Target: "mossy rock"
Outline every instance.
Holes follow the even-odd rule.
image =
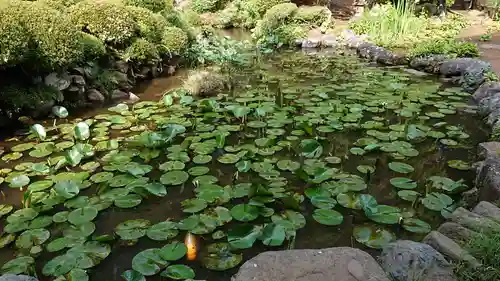
[[[191,72],[184,84],[184,88],[193,96],[203,96],[205,97],[210,96],[214,96],[220,93],[224,89],[225,85],[225,80],[223,76],[217,73],[204,70],[200,70]]]
[[[331,19],[331,11],[327,7],[323,6],[300,6],[296,11],[293,18],[295,22],[307,24],[313,26],[320,26],[328,23]]]

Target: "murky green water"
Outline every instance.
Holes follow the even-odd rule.
[[[20,254],[36,256],[36,271],[40,280],[54,280],[41,273],[57,275],[71,271],[82,275],[83,268],[92,280],[122,280],[120,274],[132,268],[134,256],[147,249],[160,248],[174,241],[183,241],[187,232],[194,233],[199,243],[198,257],[191,262],[183,255],[176,261],[159,249],[146,259],[135,258],[134,268],[148,275],[147,280],[160,280],[168,259],[171,264],[188,265],[196,274],[196,279],[229,280],[238,267],[221,271],[207,270],[205,249],[214,242],[230,243],[233,249],[212,259],[208,267],[227,265],[241,257],[244,261],[263,251],[293,248],[319,248],[339,246],[359,247],[376,255],[379,245],[396,238],[421,239],[430,228],[435,228],[454,207],[460,193],[471,186],[474,173],[466,169],[475,159],[475,146],[487,136],[467,94],[440,84],[437,80],[416,78],[400,70],[377,68],[361,62],[354,56],[325,54],[307,55],[296,51],[270,57],[264,56],[256,60],[252,66],[231,70],[235,88],[214,98],[192,100],[185,97],[161,98],[164,91],[181,83],[184,76],[157,79],[141,87],[143,101],[133,107],[119,106],[88,113],[84,116],[92,132],[88,140],[74,141],[86,144],[74,150],[73,142],[73,124],[58,124],[58,130],[50,130],[44,145],[31,136],[18,136],[19,141],[5,142],[6,151],[0,167],[15,170],[4,174],[2,203],[22,209],[23,193],[8,186],[21,183],[23,190],[35,190],[28,205],[39,214],[23,211],[14,216],[5,214],[0,221],[3,238],[10,232],[22,237],[0,250],[0,265]],[[18,272],[32,269],[24,258],[8,269]],[[36,185],[26,188],[23,176],[27,176],[31,184],[43,180],[48,181],[46,190]],[[164,221],[172,221],[159,232],[152,232],[150,226]],[[137,220],[115,236],[116,226],[128,220]],[[19,159],[6,162],[13,146],[22,155]],[[67,262],[56,267],[50,260],[59,256]],[[60,158],[69,163],[55,171],[54,166]],[[52,241],[63,236],[69,239],[61,242],[62,249]],[[50,229],[50,238],[44,230],[34,232],[25,228]],[[64,210],[74,212],[66,223]],[[114,235],[115,239],[109,241],[101,235]],[[87,242],[83,248],[77,245],[95,239],[101,242]],[[53,222],[43,220],[57,214]],[[29,142],[34,144],[21,147],[15,145]],[[156,241],[175,234],[173,239]],[[33,166],[24,162],[45,163]]]

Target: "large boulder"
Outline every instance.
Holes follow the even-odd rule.
[[[363,281],[368,280],[389,281],[388,277],[373,258],[369,254],[358,249],[342,247],[316,250],[295,250],[266,252],[262,253],[243,264],[236,275],[232,277],[232,281],[329,281],[333,280],[338,281]]]
[[[472,212],[491,219],[495,221],[500,222],[500,208],[489,202],[483,201],[482,201],[474,208]]]
[[[467,243],[474,235],[477,235],[477,233],[459,224],[452,222],[445,222],[436,230],[454,241],[458,244],[463,245]]]
[[[7,274],[0,276],[0,281],[37,281],[39,280],[34,277],[25,275],[20,275]]]
[[[439,73],[440,71],[441,64],[447,59],[447,57],[443,55],[434,55],[430,56],[420,57],[413,58],[410,62],[410,67],[415,69],[424,71],[430,73]]]
[[[490,219],[469,211],[461,207],[459,207],[451,214],[450,219],[452,221],[470,229],[479,232],[487,233],[500,232],[500,224]]]
[[[54,72],[47,75],[44,79],[44,83],[49,86],[52,86],[56,88],[61,91],[66,89],[70,87],[71,81],[71,77],[66,73],[60,73]]]
[[[406,59],[405,57],[396,54],[382,47],[369,43],[362,43],[357,47],[357,51],[359,56],[385,65],[401,65],[405,63]]]
[[[405,240],[399,240],[385,246],[379,259],[384,270],[396,281],[412,281],[416,280],[423,281],[455,281],[456,279],[451,266],[439,252],[429,245],[421,243]]]
[[[500,157],[490,157],[483,161],[482,161],[478,167],[475,182],[475,186],[480,190],[479,195],[479,200],[484,201],[489,201],[493,202],[499,200],[500,200]]]
[[[462,88],[467,91],[471,92],[476,90],[484,81],[486,72],[491,71],[491,65],[484,61],[478,59],[470,58],[457,58],[455,59],[450,59],[443,62],[440,67],[440,73],[445,76],[462,76],[461,83]]]
[[[498,82],[485,82],[474,92],[473,97],[477,102],[481,101],[483,99],[495,94],[500,93],[500,83]]]
[[[424,238],[423,242],[431,246],[450,259],[456,261],[463,261],[474,267],[477,267],[481,265],[474,257],[459,245],[451,239],[443,234],[436,231],[432,231]]]

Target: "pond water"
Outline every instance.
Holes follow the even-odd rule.
[[[33,134],[4,141],[5,152],[0,163],[2,175],[0,210],[1,217],[0,260],[3,272],[35,272],[41,280],[54,280],[57,275],[67,274],[59,280],[117,280],[122,280],[122,273],[132,268],[147,276],[147,280],[165,280],[160,274],[176,278],[192,277],[192,268],[196,278],[212,281],[228,280],[238,269],[237,264],[267,250],[354,246],[376,255],[383,244],[397,238],[420,239],[431,229],[435,229],[455,207],[461,193],[472,185],[473,175],[469,165],[475,161],[475,146],[486,139],[486,133],[468,94],[433,79],[415,77],[401,70],[376,67],[347,54],[284,52],[276,55],[259,57],[246,67],[231,69],[233,89],[211,98],[189,98],[177,90],[162,98],[164,91],[182,84],[185,72],[173,77],[157,79],[140,87],[142,101],[132,106],[122,104],[88,113],[80,119],[60,123],[55,130],[50,122],[44,122],[48,135],[42,142]],[[196,254],[175,241],[183,242],[188,232],[196,243]],[[143,280],[138,272],[129,272],[128,280]],[[86,136],[86,126],[80,122],[90,125],[90,136]]]

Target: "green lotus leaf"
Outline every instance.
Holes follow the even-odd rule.
[[[57,194],[58,195],[67,199],[73,198],[73,197],[77,196],[80,191],[80,185],[78,182],[74,181],[58,181],[54,186],[54,190]]]
[[[421,194],[415,191],[411,190],[400,190],[402,191],[398,191],[398,196],[402,199],[406,201],[414,202]]]
[[[40,229],[33,229],[24,231],[17,239],[16,242],[16,247],[20,249],[29,249],[34,246],[42,245],[44,242],[48,240],[50,236],[50,232],[47,230],[42,228]]]
[[[388,164],[388,165],[390,169],[396,172],[405,174],[410,173],[414,171],[414,168],[410,165],[404,163],[398,162],[392,162]]]
[[[228,232],[227,237],[229,243],[233,248],[240,249],[244,249],[251,248],[256,240],[261,236],[262,231],[262,227],[256,226],[249,224],[241,224],[243,225],[238,225],[234,227]]]
[[[203,266],[211,270],[220,271],[224,271],[235,267],[242,262],[243,258],[243,254],[239,253],[233,253],[233,250],[229,243],[215,243],[207,246],[207,247],[202,253],[202,258],[201,258]]]
[[[313,218],[318,222],[325,225],[338,225],[342,223],[343,221],[343,215],[338,212],[334,210],[324,209],[316,209],[313,213]]]
[[[259,215],[259,211],[258,207],[252,205],[246,204],[238,204],[231,209],[231,216],[235,219],[242,222],[248,222],[257,219]]]
[[[470,170],[471,168],[470,164],[462,160],[450,160],[448,161],[447,162],[448,166],[455,169],[460,170]]]
[[[6,262],[0,269],[3,274],[15,274],[13,275],[21,274],[25,274],[29,272],[30,268],[34,265],[35,261],[33,257],[29,256],[18,256],[16,258]]]
[[[113,173],[109,172],[100,172],[95,174],[90,177],[90,180],[95,183],[101,183],[110,181],[113,177],[114,176]]]
[[[21,188],[27,186],[30,182],[30,178],[27,176],[23,174],[16,176],[11,179],[9,187],[14,188]]]
[[[134,194],[129,194],[127,195],[121,196],[115,199],[114,202],[115,206],[119,207],[120,208],[132,208],[137,206],[142,202],[142,198],[140,195]]]
[[[159,254],[162,259],[166,261],[175,261],[180,259],[185,256],[187,252],[187,248],[183,243],[177,242],[173,242],[171,243],[166,245],[159,250]]]
[[[440,193],[432,192],[434,193],[428,193],[426,197],[422,199],[422,204],[427,208],[431,210],[438,211],[440,211],[449,206],[453,203],[453,199],[448,196],[448,195]]]
[[[146,281],[146,279],[144,275],[137,271],[132,269],[133,270],[128,270],[122,273],[121,276],[125,281]]]
[[[97,216],[98,212],[97,208],[90,206],[86,206],[88,207],[79,208],[74,210],[69,213],[68,217],[68,221],[73,224],[76,225],[85,223],[90,222]]]
[[[212,157],[211,155],[207,155],[199,154],[200,155],[196,155],[192,160],[195,164],[206,164],[212,161]]]
[[[93,234],[96,228],[95,224],[91,222],[86,222],[81,224],[75,225],[67,225],[63,230],[64,237],[77,239],[85,238]]]
[[[135,220],[130,220],[120,223],[115,229],[116,234],[122,239],[125,240],[135,240],[144,236],[146,233],[151,223],[147,220],[141,219],[137,219]]]
[[[167,267],[165,271],[164,271],[160,274],[161,276],[176,280],[180,280],[191,279],[195,277],[195,273],[194,270],[189,267],[185,265],[172,265]]]
[[[408,218],[403,220],[403,224],[402,225],[404,229],[410,232],[426,234],[430,232],[431,230],[431,226],[427,223],[421,220],[413,218]]]
[[[165,221],[156,224],[149,227],[146,233],[147,237],[153,240],[160,241],[168,240],[177,236],[179,232],[177,229],[176,223],[169,221]]]
[[[36,217],[38,216],[38,212],[33,209],[29,208],[25,208],[23,209],[17,210],[7,217],[6,221],[9,223],[23,222],[27,222],[32,220]]]
[[[182,171],[171,171],[162,175],[160,179],[160,182],[165,185],[179,185],[184,183],[188,180],[189,176],[190,175],[186,172]]]
[[[13,234],[6,233],[0,236],[0,249],[4,248],[14,241],[16,240],[16,236],[17,235]]]
[[[356,226],[353,230],[353,236],[359,243],[363,244],[368,247],[376,249],[380,249],[392,241],[396,240],[396,236],[387,230],[369,226]]]
[[[197,166],[189,169],[188,172],[191,176],[200,176],[208,173],[211,170],[208,167],[204,166]]]
[[[13,206],[12,205],[0,204],[0,218],[4,216],[5,215],[9,214],[13,209]]]
[[[23,143],[16,145],[11,148],[11,151],[16,152],[23,152],[32,149],[34,147],[34,143],[27,142],[29,143]]]
[[[413,189],[417,188],[417,183],[414,181],[408,178],[401,177],[391,178],[390,183],[395,187],[401,189]]]

